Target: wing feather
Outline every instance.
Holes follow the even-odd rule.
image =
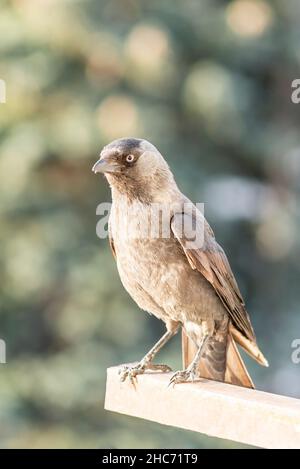
[[[199,271],[213,287],[226,309],[233,323],[237,328],[241,332],[251,341],[255,341],[255,335],[248,314],[246,310],[244,301],[231,269],[225,253],[221,247],[216,241],[212,230],[204,218],[202,214],[194,212],[190,214],[182,212],[174,214],[171,220],[171,228],[175,237],[178,239],[187,257],[192,268]],[[196,226],[196,230],[204,230],[203,242],[201,246],[195,247],[191,241],[195,235],[192,231],[187,232],[186,227]]]

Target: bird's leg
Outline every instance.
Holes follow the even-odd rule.
[[[121,381],[125,381],[127,378],[133,383],[137,375],[142,374],[147,370],[155,370],[165,372],[170,372],[171,370],[170,366],[159,364],[158,365],[151,363],[156,355],[171,338],[177,333],[180,324],[172,323],[172,326],[169,326],[167,331],[160,339],[143,358],[137,365],[133,366],[124,366],[120,369],[119,373]]]
[[[173,385],[184,382],[190,381],[194,381],[196,377],[199,377],[199,373],[197,373],[198,367],[205,347],[210,336],[206,333],[202,338],[197,352],[193,360],[190,364],[186,369],[187,370],[178,371],[173,375],[169,383],[169,386],[173,384]]]

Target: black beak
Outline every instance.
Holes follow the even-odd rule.
[[[115,162],[111,161],[110,162],[108,158],[100,158],[94,165],[92,169],[92,170],[95,174],[98,173],[114,173],[119,172],[120,168],[119,164]]]

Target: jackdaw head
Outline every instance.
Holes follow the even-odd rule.
[[[104,147],[100,154],[100,158],[95,164],[92,169],[94,173],[103,173],[112,187],[123,193],[128,193],[133,197],[149,199],[155,195],[153,194],[165,189],[167,183],[174,183],[173,176],[165,160],[156,147],[146,140],[134,138],[121,138],[112,142]]]

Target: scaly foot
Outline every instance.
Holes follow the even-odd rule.
[[[141,361],[140,363],[134,366],[128,366],[126,365],[121,367],[119,371],[120,378],[121,382],[123,382],[128,378],[133,385],[135,385],[136,376],[142,374],[147,370],[160,371],[166,373],[172,371],[170,367],[169,366],[160,364],[156,365],[154,364]]]
[[[200,377],[196,374],[196,373],[194,369],[190,369],[188,368],[185,370],[181,371],[177,371],[172,377],[170,381],[168,386],[186,382],[194,382],[195,379]]]

